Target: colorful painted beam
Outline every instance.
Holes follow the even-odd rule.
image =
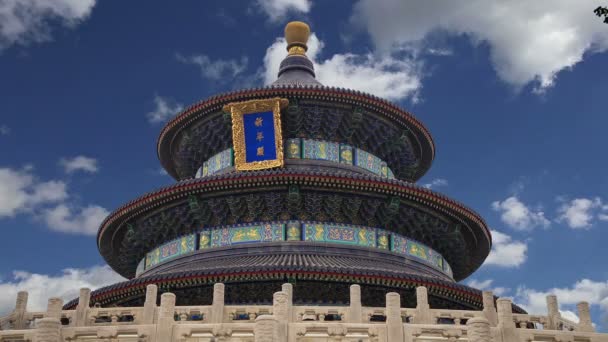
[[[139,263],[136,273],[138,275],[168,260],[199,250],[249,243],[273,243],[287,241],[293,241],[350,245],[388,250],[420,261],[453,277],[450,266],[440,253],[417,241],[383,229],[346,224],[299,221],[287,221],[285,222],[275,222],[244,224],[210,228],[206,228],[195,234],[190,234],[168,242],[154,249]]]
[[[387,163],[375,155],[349,145],[326,141],[300,138],[294,138],[285,140],[285,158],[290,159],[323,160],[343,164],[356,166],[382,177],[391,179],[395,178],[393,171],[387,165]],[[232,147],[214,155],[206,161],[203,164],[197,171],[195,178],[209,176],[234,166],[234,153]]]

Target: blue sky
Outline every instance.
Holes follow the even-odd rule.
[[[0,3],[0,108],[0,223],[4,236],[0,241],[0,311],[11,310],[17,290],[29,289],[31,309],[44,307],[47,297],[59,295],[71,299],[81,286],[97,287],[120,280],[103,262],[96,249],[94,235],[99,223],[109,211],[136,197],[173,181],[160,170],[154,147],[162,124],[182,107],[218,92],[271,83],[284,54],[283,27],[288,20],[306,20],[312,27],[309,55],[315,61],[318,77],[323,84],[358,89],[391,99],[424,121],[436,140],[437,154],[433,167],[420,183],[460,201],[482,214],[494,231],[494,250],[484,266],[463,283],[496,290],[500,295],[509,296],[533,312],[544,313],[544,295],[556,292],[564,314],[571,318],[578,300],[590,301],[594,322],[605,330],[608,311],[608,270],[605,266],[608,218],[607,137],[608,118],[604,101],[608,88],[604,70],[608,62],[608,26],[592,14],[599,1],[451,1],[448,5],[437,0],[421,2],[393,0],[371,1],[258,0],[250,2],[182,1],[177,5],[159,1],[130,1],[62,0],[49,4],[33,1]]]

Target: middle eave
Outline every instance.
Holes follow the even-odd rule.
[[[219,193],[247,191],[270,185],[288,186],[293,185],[300,185],[328,190],[361,192],[382,194],[388,196],[396,196],[436,211],[466,226],[473,238],[474,248],[470,249],[471,263],[454,277],[462,279],[467,276],[480,266],[487,256],[491,247],[491,235],[487,226],[480,216],[463,205],[444,196],[411,183],[395,180],[390,180],[372,176],[282,169],[273,170],[231,173],[183,181],[147,194],[118,208],[103,221],[97,236],[98,247],[102,255],[111,266],[114,262],[113,240],[118,231],[123,228],[127,222],[152,211],[182,201],[192,195],[203,193]]]

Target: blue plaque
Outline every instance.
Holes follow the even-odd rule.
[[[234,164],[236,169],[240,171],[265,169],[284,166],[283,145],[281,126],[280,109],[287,106],[288,99],[273,98],[233,103],[224,106],[224,111],[231,113],[234,154]]]
[[[274,123],[273,112],[270,111],[266,112],[244,114],[243,119],[245,140],[246,162],[249,163],[257,161],[272,160],[276,159],[276,146]]]

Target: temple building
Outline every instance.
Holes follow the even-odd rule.
[[[548,315],[530,315],[509,300],[458,283],[480,268],[492,248],[492,236],[483,218],[465,205],[415,183],[429,170],[435,155],[435,145],[428,129],[410,113],[385,100],[359,91],[325,86],[315,79],[314,65],[306,56],[309,26],[301,22],[290,22],[285,29],[287,52],[275,81],[270,86],[220,94],[189,106],[164,126],[157,142],[157,153],[163,167],[177,182],[144,195],[115,210],[102,223],[96,238],[99,251],[112,269],[129,280],[96,290],[81,289],[80,297],[64,304],[59,298],[50,298],[47,312],[27,312],[27,293],[20,293],[14,313],[0,320],[0,341],[449,341],[608,341],[608,335],[594,332],[587,302],[578,304],[580,321],[576,324],[560,316],[556,297],[548,296]]]

